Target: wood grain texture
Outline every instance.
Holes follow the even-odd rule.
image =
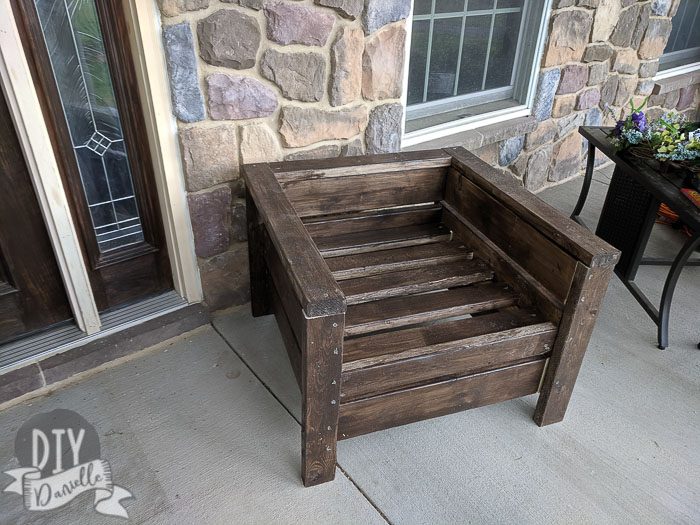
[[[333,275],[338,281],[374,275],[392,271],[406,270],[426,267],[473,259],[473,252],[465,247],[462,243],[445,241],[443,242],[385,250],[325,259]]]
[[[617,261],[619,254],[615,249],[569,218],[524,188],[518,181],[494,168],[463,148],[446,148],[445,151],[453,157],[452,165],[456,168],[467,178],[499,201],[506,208],[534,227],[549,239],[578,260],[589,266],[612,266]]]
[[[340,410],[338,439],[345,439],[375,431],[507,400],[537,392],[546,359],[533,361],[508,367],[390,393],[342,404]]]
[[[342,358],[343,314],[307,319],[301,343],[302,370],[302,478],[305,486],[312,486],[332,480],[335,474],[338,413],[339,414]]]
[[[318,248],[324,258],[361,253],[366,253],[381,250],[426,244],[450,240],[452,235],[447,229],[436,223],[370,231],[361,231],[330,237],[325,237],[317,240]]]
[[[404,297],[397,297],[350,306],[346,316],[346,335],[356,335],[376,331],[474,313],[508,307],[517,303],[519,296],[503,283],[485,283],[438,292]]]
[[[520,301],[536,306],[548,320],[556,323],[560,320],[563,309],[563,302],[558,299],[533,277],[528,272],[468,221],[461,216],[451,205],[443,202],[444,209],[443,222],[455,233],[455,238],[474,247],[482,258],[486,260],[495,271],[496,280],[502,281],[513,287],[521,296]]]
[[[563,419],[592,333],[599,310],[613,272],[613,267],[589,268],[582,264],[578,263],[571,292],[564,311],[550,361],[543,382],[534,417],[535,422],[541,426],[558,422]]]
[[[340,286],[346,297],[346,303],[350,305],[397,296],[401,296],[467,285],[492,279],[494,273],[480,259],[454,262],[443,265],[396,271],[341,281]]]
[[[440,222],[441,209],[439,205],[430,204],[428,205],[419,205],[412,207],[381,210],[374,210],[367,212],[357,212],[346,214],[336,214],[329,216],[308,218],[303,221],[308,232],[314,240],[324,237],[353,233],[360,231],[369,231]]]
[[[383,208],[404,205],[434,202],[442,199],[446,168],[440,167],[414,170],[407,168],[403,172],[372,174],[360,174],[344,177],[336,177],[286,181],[282,183],[286,195],[300,217],[324,215],[330,212],[339,213]]]
[[[271,294],[270,306],[272,313],[274,313],[291,366],[300,389],[303,388],[301,368],[302,364],[302,356],[298,341],[288,318],[282,301],[274,288]]]
[[[271,280],[265,254],[267,242],[267,233],[263,222],[258,212],[257,207],[247,188],[246,190],[246,205],[247,227],[248,253],[250,277],[251,303],[251,310],[254,317],[271,314]]]
[[[346,402],[439,380],[456,377],[514,364],[537,357],[546,357],[550,352],[556,333],[556,326],[550,323],[536,324],[502,330],[427,346],[409,349],[400,352],[352,362],[343,368],[342,401]]]
[[[566,298],[575,268],[576,260],[510,209],[505,207],[499,202],[453,168],[449,173],[444,200],[452,206],[479,231],[499,247],[540,282],[556,297],[563,302]]]
[[[258,207],[259,213],[263,220],[270,239],[274,245],[298,299],[307,315],[311,317],[341,313],[345,311],[344,297],[330,271],[320,255],[304,226],[287,199],[269,167],[263,164],[255,164],[242,167],[242,172],[246,185]]]

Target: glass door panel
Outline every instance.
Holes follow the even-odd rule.
[[[99,253],[106,253],[144,242],[144,233],[129,163],[129,152],[124,140],[121,121],[94,0],[35,0],[35,5],[74,153]]]

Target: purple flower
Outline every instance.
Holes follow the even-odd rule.
[[[638,131],[642,132],[646,131],[647,127],[647,121],[646,117],[644,113],[640,111],[638,112],[632,113],[631,117],[633,122],[635,126]]]
[[[614,136],[619,137],[621,134],[625,124],[625,120],[618,120],[615,127],[612,132]]]

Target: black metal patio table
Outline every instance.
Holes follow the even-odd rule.
[[[593,127],[579,127],[579,133],[588,140],[588,157],[583,186],[571,218],[585,226],[579,215],[585,204],[591,184],[595,162],[595,153],[597,148],[614,162],[615,167],[595,234],[622,251],[621,257],[615,269],[617,275],[658,327],[658,347],[664,350],[668,345],[668,329],[671,303],[675,288],[683,268],[687,265],[700,265],[699,260],[689,260],[692,253],[700,244],[700,210],[679,191],[682,184],[681,178],[672,173],[662,173],[654,169],[647,160],[626,155],[618,155],[608,137],[611,128]],[[673,260],[643,257],[661,202],[670,207],[693,233]],[[658,309],[634,282],[639,265],[670,265],[670,270],[665,282]]]

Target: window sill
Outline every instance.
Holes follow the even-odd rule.
[[[700,67],[693,70],[688,70],[684,67],[684,71],[680,71],[676,74],[669,72],[671,74],[665,74],[668,72],[660,72],[654,79],[654,85],[652,95],[663,94],[690,86],[696,84],[700,84]]]
[[[510,118],[494,123],[483,121],[481,126],[463,130],[456,128],[448,135],[417,141],[404,140],[402,151],[413,151],[423,149],[436,149],[448,147],[462,146],[469,150],[475,150],[493,143],[529,133],[537,127],[537,122],[534,116],[526,116],[510,115]]]

